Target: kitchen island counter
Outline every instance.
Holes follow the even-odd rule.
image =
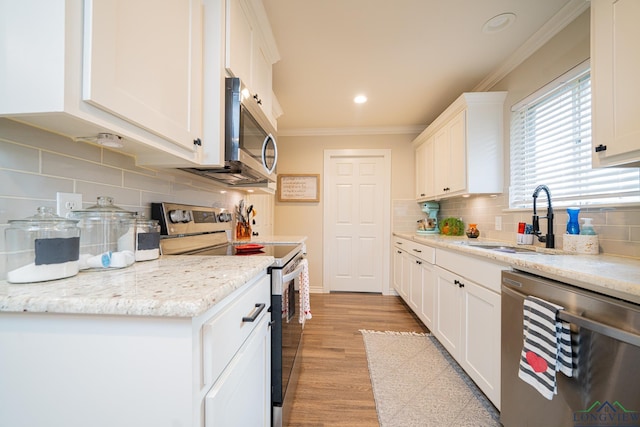
[[[22,284],[11,284],[4,281],[0,282],[0,312],[25,312],[48,313],[181,317],[194,317],[204,313],[240,287],[265,271],[275,261],[271,256],[249,257],[182,256],[170,255],[152,261],[138,262],[127,268],[104,271],[83,271],[71,278],[45,282]]]
[[[269,236],[252,236],[250,240],[234,240],[230,243],[237,244],[249,243],[256,244],[279,244],[284,245],[289,244],[293,245],[302,244],[307,240],[307,236],[299,236],[277,235],[271,235]]]
[[[466,236],[456,237],[437,235],[419,235],[412,233],[395,233],[393,235],[437,248],[452,250],[462,253],[494,260],[508,264],[513,268],[614,297],[635,303],[640,305],[640,261],[636,259],[604,255],[584,255],[570,254],[557,250],[529,246],[533,252],[515,253],[507,253],[494,250],[477,248],[472,244],[493,243],[500,243],[511,246],[509,243],[492,241],[481,239],[471,241]]]

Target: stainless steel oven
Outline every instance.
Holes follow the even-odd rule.
[[[161,250],[164,255],[236,256],[274,256],[274,262],[268,269],[271,279],[271,294],[272,342],[271,355],[272,367],[271,371],[272,393],[272,426],[279,427],[286,425],[295,391],[300,367],[299,354],[302,340],[303,326],[300,322],[300,294],[299,279],[302,268],[300,262],[305,256],[301,245],[281,244],[265,244],[258,250],[246,252],[238,249],[241,245],[229,243],[228,238],[231,228],[231,216],[217,208],[205,207],[167,203],[152,203],[152,218],[160,221],[161,229]]]
[[[269,268],[272,280],[272,352],[271,356],[272,364],[272,380],[273,426],[279,427],[287,424],[291,406],[295,392],[300,366],[298,357],[302,339],[303,325],[300,321],[300,294],[299,279],[302,267],[299,262],[305,257],[301,250],[287,264],[282,267],[273,266]]]

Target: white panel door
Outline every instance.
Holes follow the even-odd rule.
[[[344,151],[346,152],[325,152],[325,223],[324,244],[325,261],[324,287],[326,291],[388,292],[389,284],[389,240],[389,215],[390,157],[387,150]]]

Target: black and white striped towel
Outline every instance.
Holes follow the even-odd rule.
[[[524,320],[523,324],[524,344],[521,356],[519,371],[519,378],[531,385],[545,397],[550,400],[557,394],[556,372],[560,371],[570,378],[572,374],[572,354],[569,324],[558,319],[558,312],[564,308],[538,298],[529,296],[524,300]]]

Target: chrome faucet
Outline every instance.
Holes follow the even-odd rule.
[[[539,241],[546,243],[546,248],[554,248],[555,244],[553,230],[553,211],[549,189],[546,185],[538,185],[534,191],[533,196],[533,234],[537,236]],[[536,203],[539,192],[543,190],[546,192],[547,198],[547,216],[542,218],[547,218],[547,234],[542,237],[539,227],[539,220],[540,218],[537,214]]]

